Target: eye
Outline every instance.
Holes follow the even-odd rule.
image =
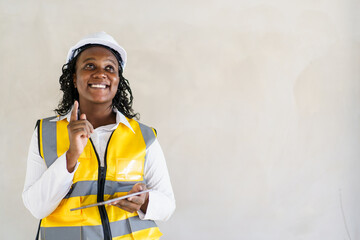
[[[109,65],[105,67],[105,70],[111,72],[112,74],[115,70],[115,69],[112,65]]]
[[[84,67],[84,69],[87,69],[91,70],[95,68],[94,64],[90,63],[87,63]]]

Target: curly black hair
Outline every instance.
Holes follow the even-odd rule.
[[[112,106],[117,108],[124,115],[129,118],[134,118],[139,119],[139,114],[134,112],[132,108],[133,97],[128,80],[124,78],[122,74],[123,70],[121,65],[122,61],[120,54],[116,51],[106,46],[94,44],[88,44],[83,46],[76,50],[77,55],[71,59],[68,63],[64,64],[62,68],[62,74],[59,80],[60,85],[60,89],[63,93],[63,99],[59,102],[58,107],[55,111],[58,115],[64,116],[70,111],[75,100],[79,101],[79,94],[73,83],[73,77],[76,70],[76,63],[77,59],[81,52],[88,48],[96,46],[100,46],[106,48],[112,52],[118,60],[119,64],[119,83],[117,92],[115,96],[112,101]]]

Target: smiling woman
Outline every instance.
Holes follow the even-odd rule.
[[[175,201],[164,157],[154,129],[133,119],[137,116],[132,109],[133,98],[129,83],[122,75],[126,62],[126,51],[110,36],[103,32],[83,38],[68,53],[68,61],[63,67],[63,73],[59,81],[64,95],[56,111],[59,116],[39,120],[31,140],[27,166],[27,172],[23,194],[24,204],[35,217],[41,219],[38,234],[43,239],[53,240],[62,239],[107,239],[160,239],[161,233],[153,220],[168,220],[175,208]],[[127,198],[108,205],[89,208],[71,212],[70,209],[142,191],[150,188],[152,191]]]
[[[76,71],[80,69],[77,60],[85,50],[97,47],[101,47],[101,49],[106,49],[112,53],[112,57],[115,57],[117,61],[114,63],[119,67],[113,71],[118,71],[119,81],[117,92],[112,100],[112,106],[116,108],[123,113],[126,117],[131,118],[137,117],[132,108],[132,103],[133,99],[132,92],[130,88],[128,80],[124,78],[122,74],[126,64],[126,60],[127,56],[125,50],[117,44],[107,41],[107,45],[101,44],[104,40],[102,39],[91,37],[89,38],[85,38],[73,47],[70,50],[68,54],[68,62],[63,67],[63,73],[60,79],[61,90],[64,92],[63,98],[56,110],[57,114],[63,115],[67,114],[70,110],[75,100],[79,100],[79,94],[76,88],[75,84],[73,84]],[[95,67],[90,65],[86,67]],[[107,37],[111,36],[105,35]]]
[[[104,104],[107,106],[112,106],[112,100],[116,95],[119,83],[119,64],[111,51],[103,47],[97,46],[86,49],[82,52],[78,58],[76,64],[76,72],[73,79],[75,88],[76,88],[79,94],[79,100],[83,107],[87,108],[95,104]]]

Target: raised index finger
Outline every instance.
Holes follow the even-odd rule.
[[[70,118],[70,122],[78,120],[77,118],[78,116],[77,117],[78,113],[78,101],[76,101],[75,100],[74,105]]]

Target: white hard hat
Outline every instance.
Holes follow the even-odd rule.
[[[123,70],[124,70],[126,64],[127,56],[126,51],[115,41],[113,37],[104,32],[99,32],[87,36],[80,40],[77,44],[70,48],[70,49],[67,56],[67,62],[68,62],[75,57],[78,53],[77,49],[88,44],[97,44],[109,47],[119,53],[122,59],[121,65]]]

